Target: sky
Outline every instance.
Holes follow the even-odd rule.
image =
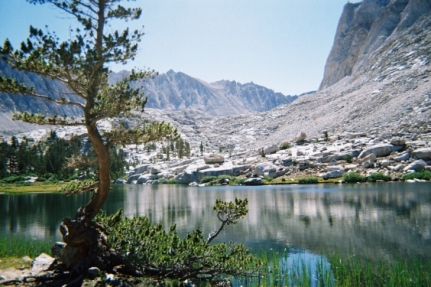
[[[115,71],[129,70],[135,67],[153,69],[163,74],[171,69],[211,83],[221,80],[234,80],[242,84],[250,82],[264,86],[287,95],[299,94],[317,89],[323,77],[325,63],[332,46],[338,22],[347,0],[137,0],[133,2],[125,2],[129,5],[142,7],[143,12],[140,20],[124,23],[132,29],[144,26],[145,35],[139,45],[139,53],[135,60],[125,65],[117,65],[110,68]],[[69,28],[78,27],[77,21],[50,5],[33,5],[23,0],[0,0],[0,43],[9,38],[15,48],[27,38],[30,25],[54,31],[63,39],[69,39]],[[116,25],[108,28],[113,30],[126,27],[123,25]]]

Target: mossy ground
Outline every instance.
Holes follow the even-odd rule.
[[[0,186],[0,193],[20,193],[41,192],[59,192],[61,184],[47,184],[40,182],[34,182],[36,183],[24,184],[17,184],[13,183],[11,184],[1,183]]]

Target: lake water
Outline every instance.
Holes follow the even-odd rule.
[[[227,226],[217,241],[233,240],[235,242],[242,242],[256,251],[274,249],[300,250],[306,254],[319,254],[326,255],[336,251],[341,253],[356,254],[376,261],[381,259],[390,260],[394,259],[419,257],[431,259],[431,183],[368,183],[364,184],[336,184],[267,186],[251,187],[239,186],[193,187],[173,185],[148,186],[144,185],[115,185],[103,209],[108,213],[112,213],[122,208],[126,216],[145,215],[155,222],[162,222],[166,229],[175,223],[180,234],[184,235],[197,227],[201,227],[205,235],[220,226],[215,213],[212,209],[216,199],[232,200],[236,197],[249,199],[249,214],[236,225]],[[44,194],[0,195],[0,234],[18,234],[55,241],[61,239],[58,227],[63,217],[71,217],[79,207],[85,205],[89,198],[89,194],[67,197],[61,194]]]

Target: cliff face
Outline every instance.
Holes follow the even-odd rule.
[[[407,29],[416,23],[420,18],[428,13],[431,9],[431,0],[364,0],[363,2],[346,4],[340,19],[337,29],[333,46],[327,61],[325,68],[324,76],[319,89],[320,90],[333,85],[342,79],[347,76],[354,76],[373,58],[372,54],[378,51],[386,42],[398,37]]]

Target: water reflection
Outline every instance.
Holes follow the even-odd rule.
[[[429,183],[388,183],[382,184],[328,185],[312,185],[245,187],[213,187],[197,188],[161,185],[157,187],[134,185],[116,186],[104,207],[105,212],[112,213],[122,207],[126,216],[146,215],[154,222],[161,222],[166,226],[176,224],[181,235],[199,226],[207,234],[218,227],[218,222],[212,209],[215,199],[232,200],[236,197],[248,198],[250,211],[246,218],[233,227],[229,226],[219,239],[245,243],[254,249],[263,249],[273,247],[290,247],[301,248],[317,254],[328,254],[335,251],[360,254],[375,260],[418,256],[431,258],[431,195]],[[29,195],[0,195],[0,233],[19,233],[44,238],[58,236],[58,226],[62,218],[73,215],[77,208],[87,202],[88,196],[78,196],[66,198],[57,194],[33,194]]]

